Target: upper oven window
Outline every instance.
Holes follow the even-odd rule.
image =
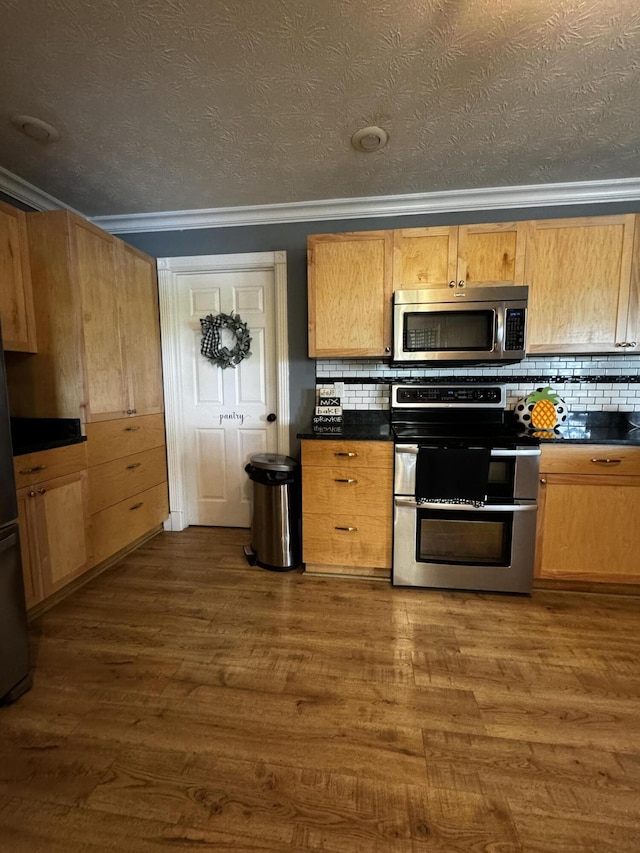
[[[493,350],[494,344],[495,312],[492,308],[484,310],[445,310],[405,312],[403,316],[403,346],[405,352],[489,352]]]

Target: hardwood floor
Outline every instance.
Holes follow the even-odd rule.
[[[31,625],[34,688],[13,706],[0,709],[0,849],[5,853],[155,853],[162,850],[363,853],[376,851],[621,853],[640,850],[640,601],[637,597],[542,591],[528,597],[394,589],[382,582],[267,572],[246,564],[242,552],[248,531],[194,528],[180,533],[162,533],[38,619]]]

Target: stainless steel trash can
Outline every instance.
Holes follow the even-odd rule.
[[[285,455],[262,453],[252,456],[245,469],[253,483],[253,510],[251,530],[251,548],[245,548],[245,554],[249,562],[273,571],[289,571],[298,567],[300,563],[299,530],[299,464],[292,458]]]

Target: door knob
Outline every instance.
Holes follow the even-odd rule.
[[[266,418],[268,422],[275,422],[277,418],[276,414],[274,413],[269,413]]]

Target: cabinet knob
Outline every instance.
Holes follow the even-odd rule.
[[[546,478],[542,478],[541,476],[540,481],[541,484],[546,484],[547,482]]]
[[[449,287],[454,288],[455,286],[455,281],[450,281],[449,283]]]
[[[28,492],[28,497],[32,498],[36,497],[36,492],[32,490]]]
[[[391,352],[391,348],[390,346],[386,346],[385,349],[385,353],[389,353]]]
[[[461,288],[465,286],[465,284],[464,280],[460,280],[458,283],[458,287],[462,287]]]
[[[36,490],[38,494],[43,495],[47,492],[46,488],[39,488]]]
[[[126,414],[130,415],[133,414],[137,414],[137,410],[135,408],[133,409],[128,409],[126,410]]]

